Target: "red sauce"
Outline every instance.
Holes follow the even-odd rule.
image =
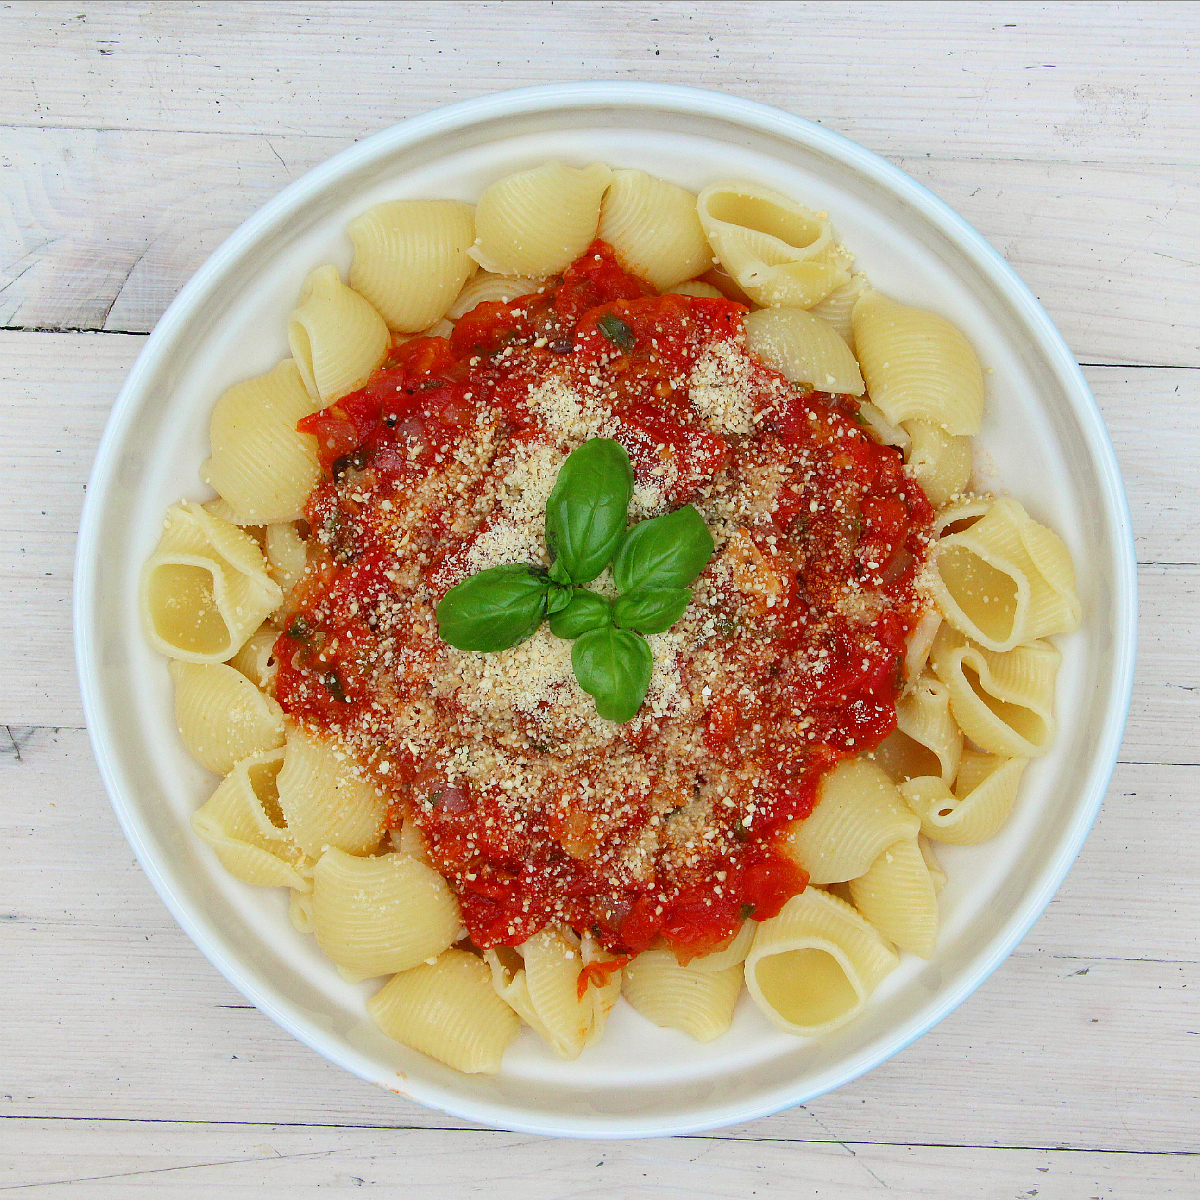
[[[419,825],[432,862],[456,888],[475,945],[518,944],[551,922],[591,930],[616,954],[636,953],[660,939],[685,957],[722,945],[749,915],[770,917],[807,884],[805,873],[777,848],[782,830],[811,811],[819,778],[840,759],[871,749],[893,730],[906,636],[920,611],[912,584],[927,544],[933,510],[919,487],[904,475],[899,453],[872,440],[858,421],[856,400],[792,387],[745,352],[738,303],[655,293],[598,242],[550,288],[508,303],[483,303],[459,321],[450,339],[422,337],[399,345],[366,387],[300,424],[318,438],[325,476],[309,500],[310,564],[278,648],[277,699],[298,721],[342,737],[391,798],[389,822]],[[679,650],[674,665],[684,702],[608,731],[607,740],[555,741],[554,711],[515,714],[502,731],[484,728],[446,677],[462,662],[437,637],[432,612],[497,516],[498,479],[520,449],[556,441],[529,390],[550,377],[602,398],[607,431],[628,450],[638,484],[655,488],[666,508],[695,502],[718,534],[719,552],[696,584],[695,653]],[[698,410],[686,381],[713,344],[732,344],[750,421],[736,431]],[[523,795],[478,778],[468,784],[452,764],[480,748],[519,764],[530,782]],[[730,530],[730,496],[741,506]]]

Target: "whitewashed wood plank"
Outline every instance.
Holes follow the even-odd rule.
[[[1200,925],[1200,834],[1190,812],[1200,768],[1122,767],[1102,817],[1067,885],[1015,955],[962,1009],[896,1059],[855,1084],[793,1112],[740,1128],[738,1136],[1185,1150],[1194,1122],[1188,1099],[1200,1069],[1200,1042],[1191,993],[1200,985],[1196,930]],[[109,811],[82,731],[17,731],[20,759],[10,752],[0,775],[0,920],[5,930],[0,957],[10,1017],[0,1024],[0,1059],[5,1065],[0,1115],[149,1117],[329,1123],[443,1125],[447,1119],[357,1082],[316,1057],[254,1011],[209,966],[173,922],[135,863]]]
[[[12,128],[0,131],[6,149],[0,163],[0,199],[11,215],[0,229],[0,325],[25,328],[149,331],[177,291],[227,235],[280,188],[349,143],[349,139],[291,135],[261,136]],[[1200,366],[1200,289],[1195,232],[1200,216],[1200,166],[1120,168],[1089,163],[933,159],[904,157],[899,164],[938,193],[993,241],[1041,298],[1081,360]]]
[[[11,6],[1,14],[10,67],[0,79],[0,123],[247,133],[313,133],[357,137],[439,104],[495,90],[583,76],[689,84],[727,90],[803,113],[885,154],[1062,159],[1114,162],[1196,161],[1192,12],[1186,3],[1034,5],[1019,4],[758,4],[753,14],[739,3],[566,3],[514,3],[421,5],[340,4],[336,21],[311,4],[199,5],[94,3],[81,8],[52,4]]]
[[[8,432],[0,451],[0,631],[10,649],[9,671],[0,678],[0,721],[22,725],[80,725],[82,716],[76,692],[70,638],[70,580],[74,538],[86,480],[107,413],[144,339],[136,337],[1,331],[0,336],[0,398],[8,417]],[[1200,398],[1200,370],[1093,368],[1087,373],[1118,449],[1130,497],[1139,558],[1145,564],[1195,564],[1200,515],[1191,481],[1200,446],[1195,410]],[[1180,758],[1180,747],[1194,746],[1200,702],[1194,665],[1200,658],[1195,572],[1175,567],[1142,569],[1142,645],[1138,689],[1123,755],[1137,761],[1200,761],[1195,755]]]
[[[544,1140],[499,1132],[335,1129],[303,1130],[266,1124],[239,1126],[73,1121],[69,1130],[48,1121],[13,1121],[0,1131],[0,1146],[10,1148],[0,1186],[30,1188],[33,1195],[54,1195],[67,1186],[98,1198],[164,1193],[174,1197],[294,1197],[347,1194],[359,1188],[401,1188],[404,1195],[425,1188],[440,1198],[488,1196],[538,1200],[599,1196],[737,1198],[756,1195],[864,1200],[886,1194],[896,1200],[962,1200],[967,1196],[1037,1198],[1041,1200],[1098,1200],[1098,1194],[1136,1200],[1189,1196],[1197,1177],[1195,1160],[1176,1156],[963,1148],[936,1146],[897,1147],[864,1143],[746,1142],[700,1137],[625,1143]]]

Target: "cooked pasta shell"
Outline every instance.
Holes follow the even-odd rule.
[[[847,345],[831,326],[800,308],[776,307],[748,313],[744,318],[748,349],[763,362],[779,371],[791,383],[806,383],[816,390],[832,393],[862,395],[865,389],[859,367]]]
[[[956,776],[962,751],[962,735],[951,714],[949,689],[940,680],[929,674],[921,676],[914,687],[896,702],[898,728],[875,749],[874,758],[896,785],[910,778],[936,774],[950,782]]]
[[[832,326],[853,352],[855,347],[852,320],[852,310],[859,297],[871,288],[865,273],[856,273],[845,283],[834,289],[823,299],[807,310]]]
[[[366,298],[393,331],[412,333],[426,329],[444,315],[477,266],[467,252],[474,239],[474,206],[454,200],[395,200],[378,203],[350,222],[346,229],[355,251],[349,274],[349,286]]]
[[[716,183],[702,190],[697,201],[697,213],[714,254],[751,301],[766,306],[811,307],[849,280],[850,255],[836,243],[827,215],[811,210],[780,193],[760,185],[737,181]]]
[[[211,846],[225,869],[242,881],[259,886],[286,886],[301,892],[308,892],[312,886],[299,870],[307,861],[302,851],[290,841],[278,803],[276,781],[283,759],[282,750],[270,750],[242,760],[219,786],[210,798],[191,818],[194,832]]]
[[[283,598],[277,585],[269,578],[263,556],[254,538],[230,523],[213,516],[195,502],[186,501],[168,508],[162,537],[154,554],[147,561],[141,574],[140,606],[146,633],[152,645],[168,657],[195,663],[220,663],[232,657]]]
[[[898,957],[877,930],[848,903],[812,886],[788,901],[777,917],[761,922],[745,966],[745,981],[752,998],[769,1020],[784,1030],[802,1036],[815,1036],[839,1027],[857,1014],[880,981],[898,964]]]
[[[229,661],[229,665],[244,675],[260,690],[265,690],[274,678],[278,669],[278,663],[274,655],[274,647],[279,635],[275,629],[263,628],[250,637],[237,653]]]
[[[389,332],[386,322],[363,296],[343,284],[336,266],[327,265],[316,269],[307,276],[288,324],[288,338],[293,358],[311,398],[322,408],[363,386],[385,357],[389,346]]]
[[[520,1023],[513,1010],[498,997],[491,985],[489,970],[480,959],[464,950],[448,949],[432,964],[423,964],[395,976],[366,1003],[367,1010],[388,1037],[465,1073],[497,1073],[506,1050],[519,1031]]]
[[[940,893],[947,881],[947,876],[937,859],[927,837],[923,833],[918,839],[918,845],[923,858],[929,871],[935,894]]]
[[[498,948],[485,952],[496,991],[560,1058],[572,1060],[600,1033],[611,1003],[598,1009],[592,987],[580,988],[580,975],[585,965],[582,948],[577,938],[563,930],[548,928],[531,937],[515,951]]]
[[[624,267],[663,291],[708,269],[712,264],[712,253],[696,213],[696,196],[682,188],[637,169],[617,169],[612,172],[612,181],[603,199],[597,236],[613,247]]]
[[[225,775],[241,760],[251,755],[279,748],[285,741],[283,712],[274,699],[259,691],[245,675],[228,665],[187,663],[175,660],[168,665],[175,688],[175,708],[177,725],[187,749],[200,764],[216,774]]]
[[[1055,682],[1062,655],[1050,642],[1038,641],[1000,654],[969,643],[960,633],[944,624],[931,651],[931,668],[949,691],[951,712],[965,735],[984,751],[1009,757],[1034,757],[1046,752],[1054,740],[1057,725],[1054,710]]]
[[[882,935],[900,948],[927,959],[932,955],[936,941],[938,925],[938,909],[934,884],[929,868],[915,836],[897,842],[883,851],[864,875],[848,883],[853,905]]]
[[[602,199],[613,174],[608,166],[599,162],[578,170],[555,162],[507,176],[484,190],[476,209],[476,240],[469,253],[487,271],[503,275],[542,277],[560,273],[584,252],[596,236]]]
[[[699,298],[718,299],[725,299],[723,293],[718,289],[710,284],[698,279],[692,279],[665,289],[666,294],[680,294]]]
[[[996,499],[992,496],[985,494],[963,494],[954,498],[939,509],[935,516],[932,532],[937,539],[960,532],[974,524],[989,511]]]
[[[265,532],[265,549],[269,573],[280,588],[286,601],[303,573],[307,560],[307,546],[293,522],[282,522],[268,525]]]
[[[935,569],[930,580],[932,595],[949,623],[985,648],[1002,652],[1049,635],[1075,632],[1080,626],[1081,611],[1070,554],[1058,535],[1031,519],[1022,506],[1012,498],[1000,498],[971,526],[938,539],[932,546],[931,562]]]
[[[446,315],[456,321],[484,302],[505,302],[537,292],[543,280],[499,275],[481,271],[468,281],[450,307]]]
[[[936,608],[931,606],[924,611],[909,633],[905,655],[905,691],[911,690],[922,677],[929,653],[942,622],[941,614]]]
[[[870,398],[892,422],[927,420],[958,436],[978,434],[983,408],[983,378],[980,364],[969,342],[957,328],[939,316],[890,299],[873,289],[859,297],[852,312],[855,347]]]
[[[736,963],[721,970],[700,971],[695,965],[682,966],[671,951],[664,950],[647,950],[632,960],[624,969],[622,992],[626,1000],[646,1018],[658,1027],[680,1029],[704,1044],[728,1031],[743,981],[741,965]]]
[[[367,854],[379,845],[386,801],[378,788],[356,775],[351,757],[331,738],[318,736],[301,727],[288,724],[284,763],[278,781],[280,804],[292,838],[311,856],[319,858],[328,847],[335,847],[351,854]]]
[[[357,857],[332,847],[319,858],[313,873],[313,927],[318,944],[349,981],[356,982],[370,977],[404,971],[436,956],[451,945],[462,927],[458,902],[443,877],[431,867],[405,855],[390,852],[377,857]]]
[[[909,420],[904,426],[910,440],[905,459],[911,473],[935,507],[943,505],[962,492],[969,481],[972,469],[972,443],[969,437],[947,433],[940,425],[924,420]]]
[[[210,421],[211,456],[201,468],[201,477],[221,494],[231,511],[227,518],[241,525],[295,520],[303,515],[304,504],[319,476],[316,438],[296,429],[297,422],[320,407],[311,398],[294,360],[286,359],[267,374],[233,385],[218,399]]]
[[[905,836],[915,836],[920,826],[881,767],[865,759],[850,759],[839,764],[820,781],[815,808],[807,818],[792,823],[778,843],[780,850],[787,854],[808,873],[813,884],[839,883],[861,876],[884,849]]]
[[[911,438],[903,426],[893,424],[884,415],[881,410],[867,400],[862,400],[859,405],[858,416],[861,422],[877,443],[897,447],[906,453],[911,445]]]
[[[952,791],[940,777],[921,777],[901,785],[901,793],[920,821],[923,834],[932,840],[955,845],[968,845],[987,840],[996,834],[1007,820],[1014,805],[1021,777],[1029,758],[1008,758],[967,751],[963,756],[958,778]]]

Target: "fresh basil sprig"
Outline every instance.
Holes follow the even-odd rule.
[[[691,505],[626,529],[627,511],[633,490],[633,474],[626,451],[613,439],[596,438],[582,444],[564,462],[546,505],[546,538],[553,562],[549,569],[532,564],[509,564],[482,571],[453,586],[436,608],[439,633],[446,642],[462,650],[498,651],[527,639],[547,616],[554,636],[575,640],[571,662],[580,687],[595,699],[598,715],[617,722],[631,721],[643,703],[653,671],[653,654],[644,636],[665,631],[682,615],[693,595],[689,587],[710,559],[715,545],[699,512]],[[579,585],[595,579],[611,561],[619,598],[614,602]],[[619,346],[633,332],[615,316],[602,331]]]
[[[595,438],[586,442],[570,454],[560,471],[546,506],[546,542],[552,558],[551,578],[562,584],[581,584],[595,579],[609,563],[625,531],[628,506],[633,493],[633,472],[626,450],[613,439]]]
[[[714,550],[714,543],[701,515],[693,506],[688,505],[672,512],[637,524],[628,531],[616,552],[613,562],[613,580],[619,592],[626,593],[641,589],[687,588],[705,567]]]
[[[633,632],[609,626],[584,633],[576,639],[572,651],[572,667],[581,688],[595,699],[597,712],[602,718],[623,723],[632,719],[640,708],[649,686],[653,669],[652,651],[643,637]]]

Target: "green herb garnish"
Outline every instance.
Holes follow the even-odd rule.
[[[546,540],[553,562],[549,570],[533,564],[508,564],[473,574],[450,589],[436,608],[441,638],[462,651],[500,651],[527,639],[548,616],[553,635],[575,640],[571,663],[580,686],[595,699],[597,711],[603,718],[624,723],[634,718],[643,703],[653,671],[653,654],[644,636],[664,631],[682,615],[692,597],[689,586],[710,559],[715,545],[699,512],[690,506],[626,529],[627,511],[633,490],[633,473],[626,451],[613,439],[596,438],[577,448],[563,465],[546,505]],[[611,561],[619,596],[615,603],[579,585],[595,580]],[[610,318],[631,338],[632,332],[616,318]]]
[[[636,339],[632,328],[624,321],[612,314],[604,314],[597,321],[597,328],[606,338],[625,353],[630,353],[635,345]]]

